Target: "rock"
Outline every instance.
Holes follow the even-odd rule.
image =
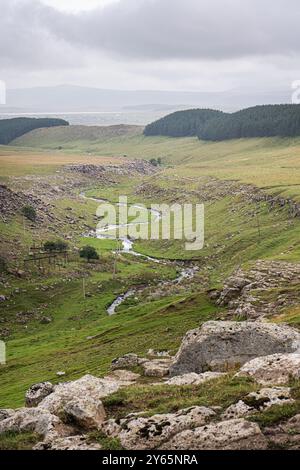
[[[23,408],[15,411],[15,413],[11,416],[1,421],[0,422],[0,434],[6,432],[33,432],[45,437],[54,435],[56,436],[62,432],[63,426],[61,422],[57,416],[55,416],[45,409],[35,408]]]
[[[212,380],[222,377],[226,375],[225,373],[215,372],[206,372],[201,374],[191,373],[185,374],[178,376],[176,376],[170,379],[165,382],[164,383],[168,385],[175,385],[179,386],[190,385],[198,385],[206,382]]]
[[[130,384],[135,382],[140,376],[140,374],[132,372],[128,370],[119,369],[115,369],[110,375],[105,377],[105,379],[117,381],[124,383],[124,385]]]
[[[249,422],[243,419],[237,419],[235,420],[230,420],[204,426],[184,431],[177,434],[171,439],[158,448],[160,449],[175,450],[263,450],[267,449],[267,441],[257,424]]]
[[[237,403],[230,406],[222,415],[222,419],[226,420],[248,416],[259,411],[263,411],[268,408],[274,405],[283,405],[289,403],[293,403],[294,401],[291,397],[291,389],[287,387],[277,387],[273,388],[264,388],[257,392],[252,392],[246,396],[243,400],[241,400]]]
[[[15,412],[15,410],[11,409],[0,409],[0,422],[4,420],[13,416]]]
[[[48,382],[43,382],[31,386],[29,390],[26,392],[25,399],[25,406],[30,407],[34,407],[38,405],[43,399],[54,391],[54,386],[52,383]]]
[[[153,449],[158,447],[178,433],[186,429],[204,425],[208,419],[213,417],[215,414],[211,409],[204,407],[195,407],[183,410],[173,414],[166,414],[156,415],[149,418],[143,417],[136,417],[120,420],[121,431],[118,435],[122,445],[125,449],[138,450],[149,449]]]
[[[59,377],[64,376],[66,373],[63,371],[59,371],[55,374]]]
[[[101,446],[96,443],[91,443],[87,442],[86,437],[81,435],[76,435],[78,436],[73,436],[61,438],[57,438],[50,441],[46,441],[36,444],[33,448],[33,450],[69,450],[67,451],[74,450],[100,450]]]
[[[47,396],[38,406],[47,410],[56,415],[61,413],[68,402],[79,397],[88,397],[96,402],[96,404],[104,397],[117,391],[121,386],[120,382],[106,379],[101,379],[90,375],[86,375],[81,378],[72,382],[68,382],[59,384],[54,388],[54,392]]]
[[[144,375],[150,377],[163,377],[169,374],[169,372],[170,366],[172,361],[168,359],[155,359],[150,361],[148,361],[141,365],[144,371]]]
[[[45,316],[41,318],[40,323],[43,324],[48,324],[52,322],[52,319],[49,317],[45,317]]]
[[[286,384],[292,379],[300,379],[300,354],[274,354],[263,357],[259,357],[248,362],[244,365],[236,375],[236,376],[240,377],[244,376],[253,378],[257,382],[263,385],[267,385],[271,384],[275,385]]]
[[[111,368],[112,370],[117,369],[129,368],[136,367],[139,365],[139,359],[137,355],[132,353],[130,353],[118,358],[117,358],[112,361]]]
[[[64,417],[67,422],[75,425],[87,430],[100,429],[101,426],[105,419],[106,415],[102,402],[100,400],[96,400],[87,396],[79,396],[69,401],[65,404],[63,409]]]
[[[291,353],[300,350],[300,333],[292,328],[285,326],[279,326],[274,324],[258,322],[247,322],[211,321],[202,325],[202,327],[188,332],[184,339],[176,356],[174,364],[170,368],[170,375],[173,376],[192,372],[199,373],[209,370],[216,371],[222,371],[239,366],[259,356],[265,356],[276,353]]]
[[[254,410],[252,407],[247,405],[244,401],[240,400],[235,404],[229,406],[221,416],[223,421],[249,416]]]
[[[299,450],[300,444],[300,414],[293,417],[286,422],[280,424],[276,426],[269,428],[265,428],[264,433],[269,440],[271,444],[277,448],[282,448],[290,450]]]
[[[0,295],[0,302],[5,302],[7,299],[5,295]]]

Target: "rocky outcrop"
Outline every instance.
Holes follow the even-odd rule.
[[[286,308],[299,303],[299,289],[289,289],[300,285],[300,263],[295,263],[268,261],[257,261],[253,267],[247,271],[240,269],[235,272],[225,281],[223,289],[220,292],[212,291],[208,294],[216,300],[217,305],[228,307],[227,317],[238,317],[249,320],[254,320],[273,316],[280,313],[282,308]],[[285,288],[284,294],[277,290],[281,288]],[[266,297],[267,290],[270,294]]]
[[[160,449],[173,450],[263,450],[267,448],[267,441],[257,424],[241,419],[235,419],[221,422],[187,430],[177,434],[171,439],[160,447]]]
[[[264,388],[257,392],[253,392],[249,394],[243,399],[227,408],[223,414],[222,413],[222,418],[225,420],[238,418],[248,416],[257,412],[262,411],[275,405],[281,406],[290,403],[295,402],[291,396],[291,389],[287,387],[276,387],[274,388]]]
[[[264,433],[269,441],[270,441],[270,445],[278,449],[278,448],[290,450],[299,450],[300,446],[300,414],[297,414],[292,418],[287,421],[280,424],[264,430]]]
[[[69,165],[64,168],[68,171],[79,173],[85,176],[91,177],[94,179],[103,179],[103,175],[118,175],[122,176],[133,175],[150,175],[157,172],[157,168],[146,160],[132,160],[134,161],[123,162],[123,164],[115,165],[111,164],[105,165],[83,164]]]
[[[293,329],[286,326],[279,326],[274,324],[257,322],[216,322],[212,321],[203,324],[201,328],[195,330],[189,331],[185,337],[170,369],[171,376],[179,375],[192,372],[201,373],[209,370],[216,371],[222,371],[242,365],[254,358],[277,353],[289,353],[300,351],[300,333]]]
[[[195,385],[199,385],[206,382],[220,378],[226,376],[226,374],[225,373],[217,372],[204,372],[206,373],[199,374],[193,373],[189,373],[173,377],[165,382],[164,383],[164,384],[176,386]]]
[[[91,443],[87,441],[86,437],[81,435],[76,435],[78,436],[63,437],[41,442],[35,445],[33,450],[65,450],[69,451],[74,450],[100,450],[101,446],[96,443]]]
[[[144,375],[150,377],[164,377],[168,375],[169,373],[170,367],[173,361],[173,358],[167,359],[169,358],[164,358],[166,359],[158,359],[148,360],[142,364],[143,372],[144,370]]]
[[[54,391],[54,386],[52,383],[48,382],[43,382],[41,383],[35,384],[31,386],[29,390],[26,392],[25,399],[25,405],[28,407],[34,407],[38,405],[41,401]]]
[[[80,428],[88,430],[96,429],[100,429],[103,422],[105,421],[106,415],[103,405],[101,401],[87,395],[88,396],[79,396],[69,401],[64,405],[63,410],[64,418],[67,422],[72,424]]]
[[[260,384],[265,385],[273,384],[274,385],[286,384],[292,379],[300,379],[300,353],[296,354],[276,354],[263,357],[258,357],[245,364],[236,375],[240,377],[245,376],[250,377]]]
[[[182,410],[177,413],[171,414],[167,414],[155,415],[150,418],[140,417],[131,417],[120,420],[119,428],[110,423],[110,427],[113,431],[114,435],[119,437],[122,445],[125,449],[132,450],[153,449],[161,446],[175,435],[184,430],[204,425],[208,419],[212,418],[216,414],[211,409],[204,407],[193,407],[193,408]]]

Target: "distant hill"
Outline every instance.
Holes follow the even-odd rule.
[[[231,114],[218,111],[202,109],[182,111],[171,114],[147,126],[144,131],[144,136],[157,135],[176,137],[183,137],[198,136],[200,140],[217,141],[232,139],[259,137],[289,137],[300,136],[300,105],[287,104],[285,105],[269,105],[257,106],[239,111]]]
[[[218,111],[207,109],[191,109],[193,110],[180,111],[170,114],[146,126],[144,132],[144,136],[152,136],[159,135],[173,137],[181,137],[196,136],[209,121],[213,119],[217,119],[223,115],[222,111]]]
[[[21,136],[25,134],[34,129],[49,127],[60,126],[68,126],[69,124],[67,121],[60,119],[43,118],[39,119],[35,118],[15,118],[9,119],[0,120],[0,144],[6,145],[16,138]]]
[[[47,148],[64,147],[75,147],[83,144],[85,149],[87,144],[93,146],[99,141],[108,141],[114,138],[121,138],[125,136],[131,136],[142,135],[143,130],[143,126],[128,125],[94,126],[71,125],[67,127],[56,127],[44,129],[35,129],[18,138],[11,142],[11,145],[18,146],[41,147]]]

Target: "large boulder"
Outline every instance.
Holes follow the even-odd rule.
[[[169,371],[172,361],[171,357],[167,359],[156,359],[150,360],[142,364],[143,372],[144,370],[144,375],[150,377],[163,377],[169,375]]]
[[[63,409],[64,413],[64,417],[66,421],[71,423],[81,428],[88,430],[96,429],[100,429],[102,424],[106,418],[106,414],[102,403],[100,400],[96,400],[88,396],[81,396],[72,399],[65,404]]]
[[[154,449],[161,445],[166,441],[170,439],[176,434],[186,429],[190,429],[204,424],[215,415],[214,411],[205,407],[193,407],[193,408],[182,410],[173,414],[167,414],[155,415],[151,417],[131,416],[120,421],[119,427],[113,426],[111,422],[106,429],[110,429],[114,436],[118,436],[124,449],[133,450]]]
[[[192,372],[201,373],[209,370],[216,371],[224,371],[242,365],[256,357],[279,353],[291,353],[300,351],[300,333],[297,331],[287,326],[279,326],[275,324],[258,322],[249,322],[211,321],[202,325],[202,327],[188,332],[183,341],[173,364],[170,368],[170,375],[173,376]]]
[[[275,385],[286,384],[292,379],[300,379],[300,354],[274,354],[272,355],[263,357],[259,357],[250,361],[244,365],[236,375],[240,377],[244,376],[253,378],[254,380],[263,385],[267,385],[271,384]]]
[[[116,380],[108,379],[101,379],[88,374],[79,379],[71,382],[62,383],[55,386],[54,391],[40,402],[38,406],[39,408],[43,408],[56,415],[63,413],[66,405],[73,400],[79,398],[89,397],[90,400],[94,400],[96,408],[101,399],[117,391],[122,385],[122,383]]]
[[[211,424],[193,429],[190,429],[177,434],[171,439],[158,448],[172,450],[262,450],[267,449],[267,441],[257,424],[249,422],[243,419],[237,419],[235,420],[223,421],[215,424]]]
[[[54,386],[52,383],[48,382],[44,382],[36,384],[35,384],[30,387],[26,393],[25,398],[25,405],[28,407],[34,407],[38,405],[43,399],[54,391]]]

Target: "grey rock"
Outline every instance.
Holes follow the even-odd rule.
[[[202,325],[202,327],[188,332],[184,339],[178,352],[175,358],[174,364],[170,368],[170,376],[180,375],[191,372],[200,373],[207,371],[224,371],[244,364],[254,358],[277,353],[289,353],[300,351],[300,333],[290,327],[267,323],[257,322],[221,322],[210,321]]]
[[[36,384],[32,385],[26,393],[25,398],[25,405],[28,407],[34,407],[38,405],[42,400],[54,391],[54,386],[52,383],[48,382],[43,382]]]

